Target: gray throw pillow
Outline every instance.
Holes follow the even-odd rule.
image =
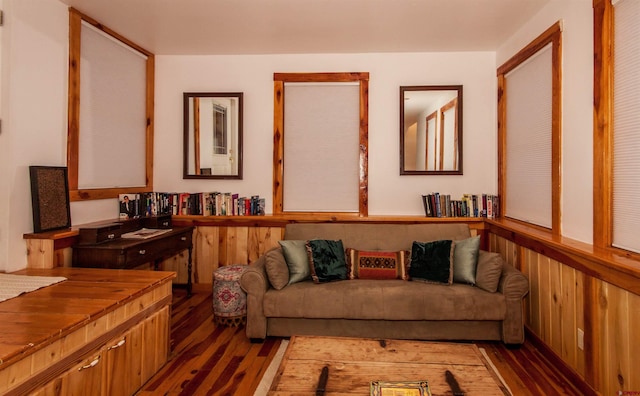
[[[306,249],[306,240],[282,240],[278,242],[282,248],[284,257],[289,270],[289,279],[288,284],[296,283],[310,278],[311,272],[310,274],[309,262]]]
[[[281,248],[275,248],[268,251],[265,255],[265,268],[269,281],[274,289],[279,290],[287,286],[290,277],[288,267]]]
[[[480,250],[476,274],[476,286],[488,292],[496,292],[499,284],[500,279],[502,274],[503,260],[500,254],[481,251]]]
[[[454,270],[454,282],[459,283],[466,283],[472,285],[476,283],[476,271],[478,260],[478,256],[480,244],[480,236],[464,239],[466,240],[455,241],[454,254],[454,262],[453,266]]]

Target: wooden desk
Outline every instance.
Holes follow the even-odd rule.
[[[176,276],[174,272],[67,268],[58,267],[51,269],[28,269],[15,272],[22,275],[63,276],[68,280],[7,300],[0,303],[0,395],[43,395],[62,394],[95,395],[131,395],[158,371],[166,362],[170,352],[170,308],[172,300],[171,280]]]
[[[133,269],[145,263],[154,263],[154,269],[158,271],[159,265],[162,261],[188,249],[187,279],[186,285],[188,296],[191,296],[192,284],[192,252],[193,246],[192,239],[194,227],[187,227],[174,227],[167,233],[147,239],[129,239],[121,238],[106,242],[73,246],[72,267],[122,269]]]

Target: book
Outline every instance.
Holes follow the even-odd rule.
[[[120,238],[133,239],[147,239],[164,234],[171,231],[171,229],[153,229],[141,228],[141,229],[127,233],[122,234]]]
[[[370,382],[370,396],[431,396],[431,392],[427,380],[423,380],[421,381],[374,381]]]

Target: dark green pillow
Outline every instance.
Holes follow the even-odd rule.
[[[453,279],[455,283],[465,283],[473,285],[476,283],[476,273],[480,243],[480,235],[463,240],[454,242],[454,257],[453,268],[454,272]]]
[[[311,277],[315,283],[320,283],[347,279],[347,268],[344,248],[341,240],[309,240],[306,244]]]
[[[453,248],[453,241],[449,240],[442,240],[430,242],[421,242],[413,241],[411,259],[409,270],[409,277],[413,280],[422,280],[427,282],[450,285],[453,279],[453,263],[452,256]]]

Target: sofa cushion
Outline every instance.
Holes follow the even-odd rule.
[[[453,282],[472,284],[472,285],[476,283],[476,270],[477,266],[480,242],[480,236],[470,238],[455,242],[453,265]]]
[[[490,293],[470,285],[454,284],[450,286],[417,282],[404,282],[396,280],[375,280],[358,279],[316,284],[310,281],[306,281],[287,286],[281,290],[270,289],[265,293],[263,303],[264,314],[268,317],[321,319],[367,319],[390,320],[504,320],[506,313],[506,299],[501,293]]]
[[[441,240],[430,242],[420,242],[414,241],[412,246],[411,259],[409,270],[409,276],[411,280],[424,280],[422,281],[451,285],[453,278],[453,251],[454,245],[452,240]]]
[[[275,248],[268,251],[265,255],[265,268],[269,281],[273,288],[279,290],[286,286],[289,282],[289,270],[281,248]]]
[[[316,283],[328,282],[338,280],[347,280],[347,269],[345,257],[345,252],[343,246],[342,241],[338,240],[308,240],[306,244],[310,274],[312,279]]]
[[[282,240],[278,242],[282,246],[283,253],[289,272],[289,285],[310,278],[310,272],[305,240]]]
[[[496,292],[502,275],[503,260],[499,253],[480,252],[476,274],[476,286],[489,292]]]
[[[386,251],[364,251],[351,248],[346,249],[347,264],[349,271],[349,279],[401,279],[408,280],[407,270],[408,262],[410,255],[409,251],[384,252]]]

